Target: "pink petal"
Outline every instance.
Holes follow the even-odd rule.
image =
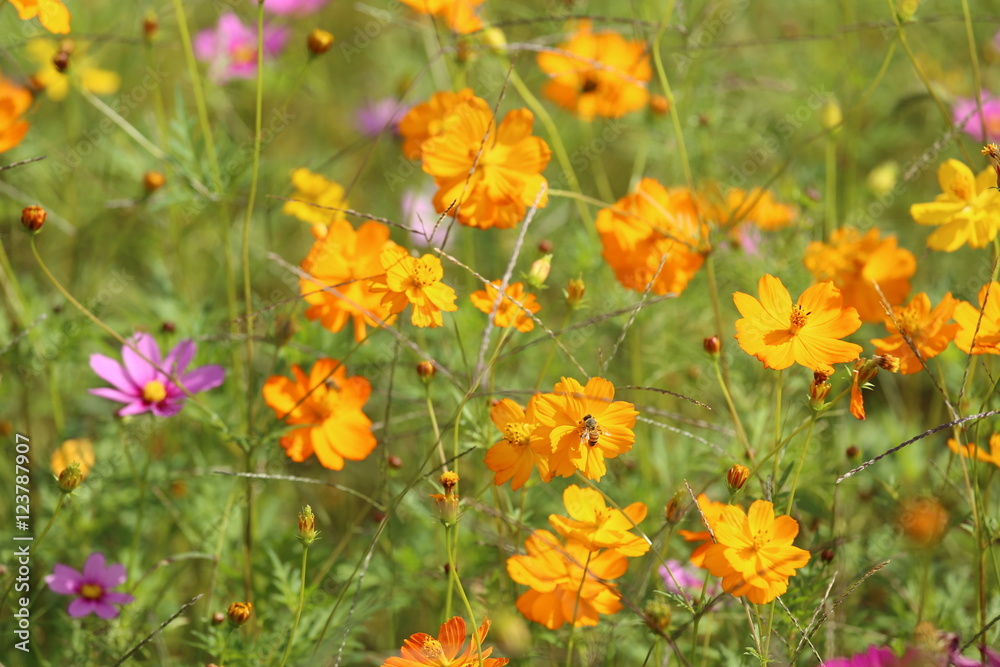
[[[106,595],[103,598],[95,601],[94,608],[95,613],[100,617],[104,619],[113,619],[119,615],[119,610],[106,601]]]
[[[45,577],[45,581],[49,588],[58,594],[67,595],[73,595],[77,593],[83,580],[83,576],[79,571],[57,562],[54,567],[53,573]]]
[[[80,618],[88,615],[93,612],[96,612],[97,602],[83,598],[77,598],[70,602],[68,609],[69,614],[75,618]]]
[[[187,390],[192,393],[196,393],[217,387],[222,384],[225,378],[225,371],[220,365],[207,365],[195,369],[180,378],[182,383]]]
[[[172,400],[166,399],[165,400],[151,406],[151,410],[153,414],[159,417],[170,417],[175,415],[180,412],[183,407],[183,399]]]
[[[126,604],[134,601],[135,597],[129,594],[116,592],[106,592],[103,597],[105,601],[115,604]]]
[[[137,348],[138,352],[129,345],[124,346],[122,350],[122,357],[126,371],[138,387],[142,388],[149,382],[157,378],[157,371],[149,362],[158,366],[162,366],[162,362],[159,349],[153,337],[145,333],[139,333],[129,341]]]
[[[151,406],[140,400],[125,406],[116,413],[119,416],[130,416],[144,413],[151,410]]]
[[[93,354],[90,358],[90,365],[92,369],[99,377],[113,385],[120,390],[125,391],[136,389],[136,386],[119,362],[109,357],[99,354]]]
[[[126,581],[127,576],[126,567],[122,564],[116,563],[109,566],[105,569],[98,582],[103,588],[108,589],[116,587],[122,584]]]
[[[87,582],[100,583],[103,578],[105,570],[105,556],[99,552],[94,552],[88,558],[84,565],[83,572],[83,577]]]
[[[208,61],[213,59],[218,49],[216,32],[210,29],[199,31],[194,41],[194,49],[197,59],[203,61]]]
[[[96,389],[89,389],[88,393],[117,402],[126,403],[130,403],[141,398],[139,395],[127,393],[116,389],[108,388],[98,388]]]
[[[196,351],[196,344],[192,341],[188,339],[182,341],[170,351],[163,365],[164,370],[169,373],[181,375],[185,372],[193,357]]]

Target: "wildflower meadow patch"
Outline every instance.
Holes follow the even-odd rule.
[[[104,2],[13,0],[0,3],[0,444],[0,667],[141,665],[393,667],[611,666],[1000,667],[1000,23],[994,4],[982,0],[795,3],[776,0],[510,0],[256,0]]]

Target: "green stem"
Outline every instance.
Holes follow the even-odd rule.
[[[558,341],[562,334],[562,330],[565,329],[570,317],[571,311],[567,310],[564,316],[555,338],[552,342],[549,352],[536,381],[533,388],[537,390],[541,383],[554,357],[558,345]]]
[[[810,444],[817,415],[814,410],[812,417],[809,422],[808,430],[806,438],[794,476],[790,490],[787,508],[785,514],[791,515],[795,493],[803,465],[806,458],[806,453]]]
[[[823,225],[823,241],[827,240],[832,229],[836,227],[837,220],[836,161],[837,147],[833,129],[826,138],[826,212]]]
[[[688,158],[676,102],[673,94],[663,65],[660,47],[663,35],[669,23],[674,8],[675,0],[669,0],[666,12],[660,23],[652,48],[655,67],[661,87],[670,104],[670,113],[676,136],[678,151],[687,184],[690,189],[694,191],[694,182]]]
[[[572,667],[573,655],[577,615],[583,587],[586,581],[589,565],[594,552],[588,550],[588,556],[583,568],[580,585],[579,585],[575,601],[567,647],[567,654],[566,667]]]
[[[745,431],[731,395],[731,393],[723,376],[720,360],[721,352],[720,355],[713,355],[712,360],[716,376],[733,420],[740,440],[744,447],[747,458],[753,467],[757,466],[748,437]]]
[[[432,399],[430,383],[428,381],[425,385],[425,394],[426,404],[434,435],[436,444],[441,460],[443,470],[447,470],[447,459],[442,440],[438,423],[436,416]]]
[[[781,419],[782,397],[782,389],[783,371],[779,370],[777,376],[777,381],[775,403],[775,451],[778,450],[781,444]],[[775,455],[773,465],[773,484],[777,484],[779,469],[779,463],[780,457]]]
[[[472,641],[477,650],[479,667],[484,667],[483,649],[479,636],[478,627],[472,607],[457,572],[457,560],[456,556],[457,546],[457,534],[454,530],[457,524],[446,527],[446,535],[447,553],[450,573],[450,577],[464,604],[470,620]],[[452,535],[456,539],[451,539]]]
[[[283,654],[279,667],[284,667],[288,659],[303,609],[306,586],[306,572],[307,564],[308,546],[304,544],[303,549],[301,569],[300,592],[294,621],[287,645]]]

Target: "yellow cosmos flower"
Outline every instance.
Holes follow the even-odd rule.
[[[606,460],[628,452],[634,443],[633,429],[638,413],[631,402],[614,401],[614,385],[606,379],[593,377],[583,386],[573,378],[563,378],[556,384],[553,393],[537,395],[536,415],[540,425],[534,436],[550,444],[549,471],[545,481],[550,481],[554,476],[569,477],[579,469],[585,477],[597,481],[606,473]]]
[[[962,445],[956,439],[948,439],[947,445],[951,451],[965,458],[974,458],[980,461],[993,464],[1000,467],[1000,433],[994,432],[991,436],[988,443],[989,453],[975,443],[970,443]]]
[[[601,493],[594,489],[571,485],[564,490],[563,501],[569,517],[553,514],[548,517],[554,529],[564,538],[578,542],[590,550],[611,549],[625,556],[636,557],[646,554],[650,545],[644,538],[628,532],[647,516],[647,506],[640,502],[633,503],[622,511],[608,507]]]
[[[1,76],[0,77],[0,153],[15,147],[22,141],[29,128],[29,123],[21,118],[31,105],[32,101],[32,94],[26,89]]]
[[[724,511],[725,519],[712,526],[717,542],[709,547],[705,554],[705,565],[712,575],[722,577],[722,589],[737,597],[746,596],[747,600],[756,604],[766,604],[787,591],[788,579],[796,574],[796,570],[806,565],[810,558],[809,552],[791,545],[798,532],[798,523],[789,516],[775,517],[772,503],[757,499],[745,514],[741,507],[729,506]]]
[[[10,0],[17,11],[20,19],[28,20],[37,16],[44,27],[52,33],[63,34],[70,32],[70,12],[60,0]]]
[[[949,159],[938,169],[938,178],[942,191],[932,203],[923,203],[911,205],[910,214],[918,224],[939,227],[927,238],[927,246],[934,250],[952,252],[966,243],[972,248],[982,248],[995,238],[1000,220],[1000,193],[995,188],[995,173],[988,168],[975,177],[968,166],[954,159]]]
[[[407,158],[416,160],[421,158],[421,147],[424,142],[440,134],[455,121],[450,120],[463,104],[477,98],[469,87],[456,92],[443,91],[433,94],[429,100],[411,108],[400,121],[398,127],[399,134],[404,140],[402,149]]]
[[[296,191],[291,198],[302,201],[288,201],[283,204],[282,212],[314,225],[324,226],[321,235],[326,232],[325,228],[331,221],[344,219],[344,213],[335,209],[344,209],[350,206],[344,197],[345,191],[341,185],[305,168],[298,168],[291,173],[292,184]]]
[[[467,34],[481,29],[483,25],[482,21],[476,13],[478,6],[483,4],[486,0],[402,0],[403,3],[422,13],[440,17],[451,30],[459,34]]]
[[[979,309],[965,301],[957,304],[954,311],[954,320],[959,325],[955,337],[956,346],[967,354],[1000,354],[1000,283],[994,281],[982,287],[978,295]]]
[[[734,293],[734,301],[743,318],[736,322],[737,338],[741,348],[764,363],[765,367],[780,370],[797,363],[813,370],[832,374],[832,364],[854,361],[862,351],[861,346],[840,340],[859,329],[862,324],[854,307],[844,307],[840,291],[829,281],[814,285],[806,290],[794,305],[787,290],[778,278],[766,274],[759,281],[760,300],[744,293]]]
[[[68,439],[57,449],[53,453],[50,460],[53,473],[57,478],[73,461],[80,463],[81,479],[85,479],[87,475],[95,463],[95,457],[91,440],[87,438]]]
[[[470,299],[475,307],[487,314],[492,313],[495,307],[494,324],[498,327],[506,328],[512,326],[521,332],[529,332],[534,329],[535,324],[525,311],[533,314],[538,312],[541,308],[534,295],[526,292],[523,283],[518,282],[508,285],[503,297],[497,306],[498,288],[502,281],[493,281],[486,289],[477,291],[470,295]]]
[[[117,73],[94,66],[92,58],[85,56],[84,48],[76,43],[68,73],[59,72],[53,63],[53,58],[60,51],[59,46],[55,41],[43,38],[30,40],[26,47],[30,59],[40,64],[41,68],[34,73],[32,78],[38,86],[44,88],[48,98],[54,101],[61,101],[67,96],[69,88],[69,75],[75,76],[84,90],[96,94],[112,94],[120,88],[121,78]]]
[[[443,326],[441,311],[457,311],[455,303],[457,296],[453,289],[441,282],[443,275],[443,268],[439,259],[427,253],[421,258],[412,257],[397,246],[383,251],[379,258],[384,274],[373,279],[370,288],[373,293],[384,293],[381,304],[388,305],[391,313],[398,314],[408,305],[413,305],[411,321],[415,326],[432,328]]]

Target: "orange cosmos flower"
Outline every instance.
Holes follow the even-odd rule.
[[[834,231],[831,235],[829,243],[814,241],[807,246],[803,262],[817,281],[831,280],[840,289],[845,304],[856,308],[861,319],[866,322],[880,322],[886,317],[883,302],[875,288],[876,283],[891,306],[902,303],[910,289],[909,279],[916,272],[916,262],[912,253],[897,246],[896,238],[892,235],[880,241],[878,229],[872,228],[863,238],[856,229],[845,227]]]
[[[652,76],[646,44],[640,41],[627,41],[617,33],[609,31],[592,33],[590,21],[580,21],[576,32],[569,41],[559,44],[557,48],[567,53],[544,52],[538,55],[538,65],[550,78],[543,91],[546,96],[561,106],[590,121],[594,116],[617,117],[644,107],[649,96],[645,86]]]
[[[438,190],[433,199],[437,212],[442,214],[454,204],[451,213],[461,224],[486,229],[491,227],[508,228],[515,227],[542,192],[539,207],[547,204],[547,181],[541,174],[550,160],[551,152],[545,141],[533,135],[533,114],[526,109],[511,110],[498,127],[488,104],[480,98],[474,98],[459,106],[460,112],[447,117],[441,132],[421,145],[424,171],[434,177]]]
[[[540,426],[533,436],[551,444],[548,474],[544,481],[549,481],[556,475],[568,477],[580,470],[585,477],[597,481],[606,473],[605,459],[613,458],[630,450],[634,442],[633,428],[638,414],[632,403],[614,400],[614,385],[606,379],[595,377],[590,379],[585,387],[572,378],[563,378],[555,385],[554,393],[537,395],[536,414]]]
[[[710,546],[705,554],[705,565],[712,575],[722,577],[723,590],[737,597],[746,596],[747,600],[756,604],[765,604],[786,592],[789,577],[796,575],[796,570],[806,565],[811,557],[808,551],[791,545],[798,532],[798,523],[789,516],[775,517],[772,503],[757,499],[746,513],[739,507],[729,506],[724,510],[725,519],[712,527],[718,542]]]
[[[958,302],[950,293],[946,293],[939,304],[931,310],[929,297],[923,291],[914,296],[907,306],[893,306],[894,323],[892,319],[886,319],[886,326],[890,333],[889,337],[871,340],[878,354],[891,354],[900,360],[900,373],[905,375],[919,372],[924,367],[921,358],[925,361],[939,355],[955,337],[959,324],[947,324],[952,318]],[[913,347],[919,352],[920,357],[914,352]]]
[[[704,262],[708,232],[707,224],[700,223],[698,202],[689,190],[682,188],[668,190],[655,180],[646,178],[642,180],[634,192],[622,198],[611,208],[602,209],[598,214],[596,224],[603,246],[602,256],[614,271],[618,281],[625,288],[644,293],[652,280],[651,291],[656,294],[681,293]]]
[[[349,320],[353,321],[355,340],[361,342],[366,336],[366,326],[381,326],[372,316],[384,321],[392,314],[372,289],[369,279],[384,273],[378,258],[383,250],[399,247],[389,239],[389,228],[379,222],[370,221],[362,224],[356,232],[348,220],[329,220],[329,231],[315,242],[302,264],[302,269],[314,279],[300,278],[300,289],[306,301],[312,305],[305,313],[310,320],[319,320],[323,326],[332,332],[340,332]],[[323,289],[334,288],[338,294]]]
[[[832,374],[832,364],[856,360],[862,350],[861,346],[839,340],[859,329],[861,322],[854,307],[844,307],[840,291],[829,281],[816,284],[807,289],[793,306],[787,290],[778,278],[767,274],[759,280],[760,301],[746,293],[734,293],[734,301],[743,318],[736,322],[737,338],[742,349],[764,363],[765,367],[780,370],[797,363],[813,370]]]
[[[712,501],[703,493],[696,498],[700,513],[695,513],[697,521],[704,527],[704,522],[701,515],[704,515],[704,519],[712,529],[720,522],[724,520],[724,511],[727,505],[721,502]],[[707,529],[696,531],[681,530],[677,532],[688,542],[700,542],[699,546],[695,548],[690,557],[691,563],[697,567],[704,568],[704,561],[705,553],[713,543],[711,534]]]
[[[553,514],[549,516],[550,523],[558,533],[569,541],[578,542],[590,550],[611,549],[624,556],[635,557],[645,554],[651,546],[644,538],[628,532],[646,517],[647,507],[641,502],[633,503],[621,511],[607,506],[601,493],[594,489],[571,485],[564,490],[563,499],[569,518]]]
[[[899,525],[907,536],[918,546],[925,548],[933,547],[940,541],[946,531],[949,518],[948,512],[938,499],[933,497],[924,497],[906,500],[901,505],[898,520]]]
[[[371,392],[370,382],[361,376],[346,377],[346,368],[337,360],[325,358],[316,361],[307,377],[298,364],[291,367],[295,380],[277,375],[269,378],[262,389],[266,404],[274,410],[277,418],[290,425],[303,425],[281,438],[280,443],[290,458],[298,462],[304,461],[315,453],[322,466],[337,471],[344,467],[345,459],[359,461],[367,457],[376,446],[376,440],[371,432],[372,421],[361,411]]]
[[[869,389],[873,388],[870,382],[876,375],[879,369],[882,368],[894,373],[899,371],[900,365],[899,359],[891,355],[880,356],[876,355],[873,359],[859,359],[854,363],[850,405],[850,411],[853,416],[861,421],[867,418],[864,410],[862,389]]]
[[[1000,354],[1000,283],[994,281],[980,288],[978,299],[981,310],[966,302],[960,302],[956,305],[953,317],[958,325],[955,340],[956,346],[967,354]],[[973,345],[973,334],[976,340]]]
[[[503,434],[503,439],[494,444],[486,454],[485,463],[490,470],[495,472],[494,483],[498,487],[511,479],[511,490],[518,490],[526,483],[533,469],[537,467],[542,478],[546,478],[548,471],[548,456],[551,450],[549,443],[540,439],[531,437],[538,424],[535,414],[536,401],[534,396],[524,411],[514,400],[504,398],[494,404],[491,410],[491,418],[494,424]]]
[[[53,473],[57,477],[74,461],[79,463],[81,472],[81,481],[85,478],[96,462],[91,439],[87,438],[67,439],[61,446],[52,453],[50,461]]]
[[[441,311],[456,311],[457,307],[454,302],[457,296],[452,288],[440,282],[443,277],[443,268],[439,259],[427,253],[421,258],[412,257],[401,248],[394,246],[383,251],[378,260],[385,274],[372,279],[370,289],[372,293],[385,293],[381,303],[388,306],[391,313],[398,314],[409,304],[413,305],[411,321],[415,326],[432,328],[443,326]]]
[[[60,0],[10,0],[17,11],[20,19],[27,20],[37,16],[44,27],[49,31],[53,33],[65,34],[70,32],[70,13]]]
[[[975,177],[969,167],[955,159],[949,159],[942,164],[938,171],[938,178],[942,193],[936,197],[934,202],[915,204],[910,207],[911,216],[919,224],[939,227],[927,238],[927,247],[936,250],[951,252],[967,243],[972,248],[982,248],[995,238],[998,230],[998,215],[1000,211],[1000,193],[994,188],[995,172],[988,168]]]
[[[1000,433],[994,431],[989,440],[989,454],[976,444],[970,443],[963,445],[954,439],[948,439],[947,446],[955,453],[965,458],[974,458],[980,461],[991,463],[1000,467]]]
[[[29,128],[29,123],[21,118],[31,105],[32,101],[32,95],[28,90],[1,76],[0,77],[0,153],[15,147],[21,143]]]
[[[536,301],[534,295],[525,292],[523,283],[519,282],[509,284],[499,305],[495,305],[499,294],[498,287],[502,281],[494,281],[483,290],[476,291],[469,296],[474,306],[483,312],[489,314],[496,308],[496,312],[493,319],[494,325],[504,328],[514,326],[519,332],[530,332],[535,326],[534,322],[525,312],[536,313],[541,309],[541,305]]]
[[[404,140],[402,149],[407,158],[416,160],[421,158],[421,146],[427,140],[438,135],[453,122],[452,118],[455,113],[466,113],[463,105],[476,98],[471,89],[465,88],[456,93],[445,91],[435,93],[428,101],[412,107],[398,124],[398,132]]]
[[[581,543],[570,541],[563,545],[550,531],[537,530],[525,540],[526,555],[516,555],[507,560],[507,570],[511,579],[532,589],[521,595],[516,602],[517,609],[527,618],[554,630],[567,623],[577,626],[595,626],[601,614],[613,614],[621,610],[620,594],[616,586],[608,582],[623,575],[627,569],[627,558],[612,550],[592,553]]]
[[[772,191],[754,188],[749,191],[739,188],[730,188],[726,193],[724,202],[711,208],[708,213],[719,226],[735,228],[742,223],[755,224],[760,230],[771,231],[783,228],[794,222],[798,214],[796,207],[775,201]]]
[[[422,13],[440,17],[451,30],[460,34],[467,34],[481,29],[483,25],[481,19],[475,12],[479,5],[483,4],[486,0],[402,0],[403,3]]]
[[[483,622],[477,632],[477,637],[470,640],[469,645],[463,649],[466,639],[466,625],[462,617],[453,617],[440,626],[437,639],[426,633],[418,633],[411,635],[400,649],[400,657],[391,657],[384,662],[382,667],[471,667],[479,665],[479,659],[482,658],[484,667],[501,667],[510,661],[506,658],[489,658],[494,647],[482,647],[482,643],[488,633],[491,623],[488,619]]]

